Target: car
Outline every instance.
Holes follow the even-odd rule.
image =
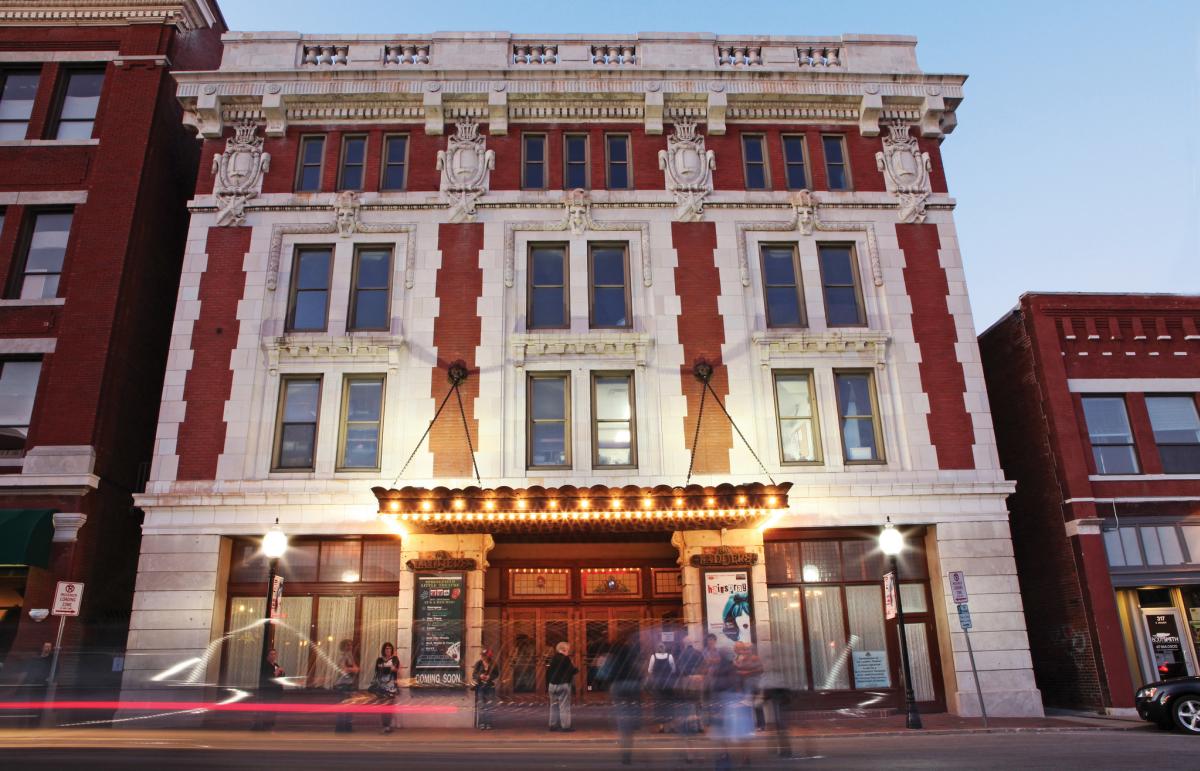
[[[1144,720],[1155,723],[1165,729],[1176,728],[1183,732],[1194,735],[1200,735],[1200,677],[1190,676],[1176,678],[1150,683],[1143,686],[1136,692],[1135,705],[1139,716]]]

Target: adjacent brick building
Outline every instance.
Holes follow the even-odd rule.
[[[225,24],[211,0],[0,3],[0,375],[0,659],[7,657],[6,673],[20,672],[19,659],[55,638],[56,620],[37,623],[28,611],[48,608],[57,580],[82,581],[86,584],[81,616],[67,627],[62,681],[104,687],[119,682],[134,586],[141,517],[132,500],[148,474],[187,226],[186,205],[196,178],[199,144],[183,127],[171,68],[195,70],[217,66]]]
[[[1038,683],[1048,705],[1103,710],[1131,709],[1136,686],[1167,676],[1197,673],[1197,651],[1200,646],[1200,417],[1200,297],[1170,295],[1030,294],[979,338],[1002,466],[1018,486],[1010,501],[1012,533]]]

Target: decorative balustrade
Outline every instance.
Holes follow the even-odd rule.
[[[514,44],[512,64],[556,64],[558,60],[558,44]]]
[[[718,66],[763,66],[762,46],[758,45],[720,45],[717,49],[717,60]]]
[[[310,66],[326,66],[345,65],[349,63],[349,46],[345,44],[305,44],[303,48],[302,64]]]
[[[631,65],[637,63],[637,55],[636,46],[631,44],[606,44],[604,45],[594,45],[590,46],[591,60],[592,64],[617,65]]]
[[[428,64],[430,60],[430,43],[399,43],[384,46],[384,64]]]
[[[802,46],[797,49],[799,63],[800,67],[816,67],[821,68],[840,67],[842,63],[840,57],[841,51],[840,47],[832,46]]]

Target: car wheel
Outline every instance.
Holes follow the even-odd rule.
[[[1178,698],[1173,706],[1172,711],[1176,726],[1181,730],[1187,733],[1200,735],[1200,695],[1189,694]]]

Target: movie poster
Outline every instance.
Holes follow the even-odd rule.
[[[705,634],[716,634],[718,647],[731,650],[737,641],[754,642],[753,617],[749,569],[705,571],[703,584],[704,588]]]
[[[465,618],[465,573],[426,573],[416,575],[413,640],[413,685],[419,687],[460,687],[464,685],[462,660],[464,644]]]

